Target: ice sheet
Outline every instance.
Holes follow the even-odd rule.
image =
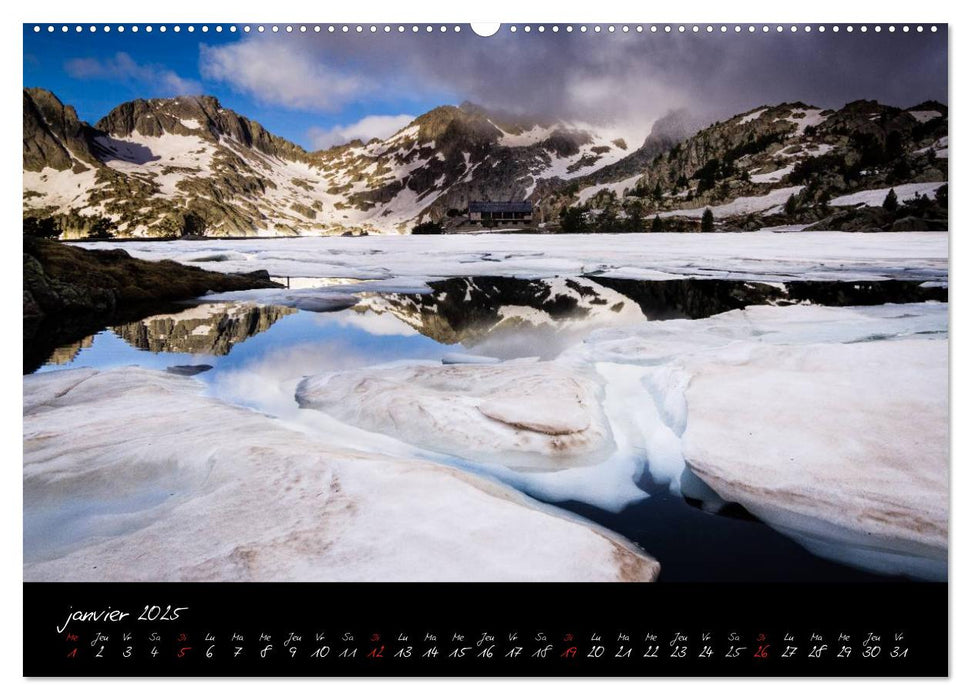
[[[490,365],[457,365],[409,364],[324,374],[304,379],[296,389],[296,398],[301,407],[321,411],[351,425],[400,439],[426,449],[444,452],[474,462],[500,464],[517,471],[556,470],[572,466],[600,463],[614,448],[611,434],[600,405],[601,388],[596,373],[570,369],[562,364],[514,361]]]
[[[262,414],[203,397],[197,380],[136,368],[106,371],[68,370],[24,378],[24,580],[368,581],[445,580],[589,581],[652,580],[658,574],[658,564],[634,546],[592,524],[537,503],[493,481],[422,460],[390,459],[338,448]]]
[[[696,320],[656,321],[597,331],[553,362],[516,362],[448,368],[410,363],[328,374],[304,383],[297,395],[347,425],[457,459],[466,469],[495,476],[518,489],[547,501],[576,500],[616,512],[662,485],[677,493],[687,464],[726,501],[736,502],[821,555],[884,572],[940,579],[946,566],[947,494],[947,304],[931,302],[866,307],[757,306]],[[611,447],[578,456],[556,450],[548,440],[583,427],[602,410]],[[603,389],[586,392],[582,414],[565,410],[573,405],[555,393],[559,383],[586,371]],[[479,409],[486,395],[500,403],[499,420],[517,429],[504,433]],[[533,432],[527,441],[521,433],[531,420]],[[564,424],[552,431],[550,419]]]
[[[941,232],[848,233],[840,232],[762,232],[685,234],[673,233],[629,234],[500,234],[433,236],[305,238],[261,240],[219,240],[163,242],[83,243],[84,247],[109,248],[122,246],[137,257],[155,260],[169,258],[215,271],[236,272],[267,269],[273,277],[351,278],[362,281],[347,289],[392,289],[420,286],[425,279],[497,275],[533,278],[559,276],[597,275],[644,279],[683,277],[784,281],[793,279],[836,280],[918,279],[947,281],[948,233]]]
[[[909,339],[846,344],[758,347],[745,357],[737,356],[695,367],[687,393],[688,420],[683,442],[685,460],[723,499],[736,503],[825,556],[889,573],[907,573],[943,580],[947,576],[948,460],[947,341]]]

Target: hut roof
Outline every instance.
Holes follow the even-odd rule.
[[[484,202],[480,201],[469,201],[469,212],[490,213],[531,213],[533,209],[532,203],[527,201]]]

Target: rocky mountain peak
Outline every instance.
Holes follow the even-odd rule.
[[[445,148],[459,144],[467,144],[474,147],[497,141],[502,135],[501,130],[491,123],[487,117],[480,113],[466,111],[461,108],[452,106],[440,106],[417,118],[412,124],[418,127],[418,138],[421,143],[435,142],[437,146]]]
[[[925,104],[907,110],[860,99],[833,111],[798,102],[761,106],[709,126],[649,157],[645,147],[607,168],[566,183],[548,193],[542,205],[551,215],[573,205],[571,227],[589,226],[591,230],[626,230],[630,217],[639,222],[656,217],[654,230],[690,230],[708,209],[731,230],[794,225],[832,227],[847,230],[888,229],[893,226],[920,226],[938,229],[946,224],[945,204],[924,199],[910,206],[904,214],[922,219],[896,222],[897,213],[835,211],[832,206],[879,205],[892,186],[912,197],[918,192],[933,195],[946,180],[947,126],[943,105]]]
[[[241,116],[232,110],[223,107],[216,97],[208,95],[168,98],[138,99],[121,104],[96,123],[96,128],[114,137],[126,138],[135,135],[158,137],[168,134],[199,137],[217,143],[221,137],[227,137],[248,148],[253,148],[268,155],[303,160],[307,158],[307,153],[299,146],[269,133],[261,124]]]
[[[70,169],[87,170],[87,164],[97,165],[98,161],[91,150],[92,129],[85,123],[80,121],[74,108],[63,104],[52,92],[39,88],[24,88],[23,93],[23,169],[37,173],[47,167],[61,171]]]
[[[936,100],[928,100],[907,109],[908,112],[938,112],[941,116],[946,117],[948,116],[948,106]]]
[[[157,99],[137,99],[117,106],[95,124],[97,128],[112,136],[126,138],[136,132],[145,136],[158,137],[167,133],[184,134],[210,126],[210,114],[221,108],[217,100],[213,98],[184,96],[175,98]]]
[[[677,143],[692,135],[705,126],[704,121],[684,108],[671,110],[655,121],[648,136],[646,137],[642,147],[654,151],[652,156],[673,146]]]
[[[42,88],[25,88],[23,92],[25,106],[29,103],[33,109],[37,112],[51,131],[60,138],[68,136],[80,129],[80,121],[74,108],[68,105],[64,105],[52,92]]]
[[[480,116],[485,118],[507,134],[518,135],[535,129],[552,128],[557,124],[555,120],[535,115],[488,108],[465,100],[460,106],[460,109],[468,114]]]

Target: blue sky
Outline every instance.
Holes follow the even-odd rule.
[[[419,95],[397,94],[387,97],[373,90],[323,105],[307,99],[289,100],[287,94],[260,96],[258,85],[249,87],[202,69],[201,55],[212,55],[212,51],[253,40],[253,36],[229,32],[227,24],[219,34],[211,29],[203,35],[198,26],[190,33],[184,24],[178,34],[169,27],[165,33],[159,32],[157,24],[151,33],[124,31],[96,32],[85,31],[62,33],[59,25],[54,33],[35,33],[32,25],[24,25],[24,87],[44,87],[77,110],[80,118],[92,124],[121,103],[138,98],[169,97],[181,94],[215,94],[224,106],[261,123],[272,132],[308,148],[324,145],[314,134],[321,134],[325,142],[332,129],[354,125],[369,116],[388,116],[396,119],[377,123],[377,131],[395,130],[406,117],[413,117],[442,104],[457,104],[462,100],[449,90],[428,90]],[[258,37],[279,43],[294,41],[293,36]],[[343,141],[338,133],[331,140]]]
[[[92,124],[118,104],[131,99],[205,93],[215,95],[225,106],[262,123],[270,131],[312,149],[356,138],[384,137],[435,106],[468,100],[495,109],[624,128],[625,134],[646,136],[652,121],[674,109],[686,108],[701,119],[718,120],[768,104],[799,100],[822,108],[837,108],[852,100],[870,99],[905,108],[929,99],[948,101],[947,27],[937,32],[834,32],[676,33],[510,32],[508,26],[491,38],[477,37],[467,26],[460,32],[292,32],[220,32],[182,25],[182,31],[133,31],[89,32],[33,31],[33,25],[24,25],[24,85],[50,89]]]

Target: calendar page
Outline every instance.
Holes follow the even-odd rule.
[[[946,24],[469,24],[27,23],[23,25],[23,516],[24,676],[947,676],[948,670],[949,390],[948,28]]]

